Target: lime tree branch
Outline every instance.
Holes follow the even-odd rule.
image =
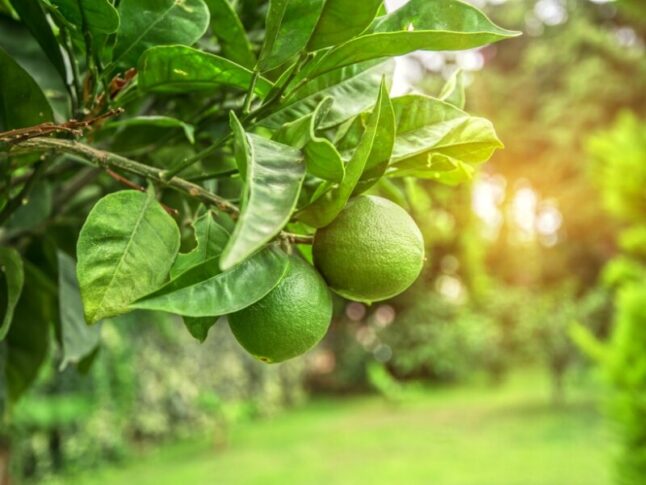
[[[97,116],[88,118],[79,121],[74,119],[59,124],[51,122],[42,123],[38,125],[10,130],[4,132],[0,132],[0,143],[14,144],[18,144],[30,138],[39,137],[56,133],[66,133],[75,136],[82,136],[85,130],[92,128],[95,125],[115,116],[119,115],[124,112],[122,108],[109,109],[106,113]]]
[[[104,151],[76,141],[51,138],[36,137],[26,140],[16,145],[16,149],[27,149],[31,151],[51,151],[74,154],[104,169],[118,170],[143,177],[149,180],[157,182],[197,199],[208,205],[235,216],[239,213],[239,209],[228,201],[212,193],[198,185],[175,176],[169,180],[164,180],[161,175],[162,171],[116,154]]]
[[[14,147],[15,151],[23,150],[32,151],[51,151],[75,155],[107,171],[118,170],[142,177],[152,181],[157,182],[199,200],[206,205],[230,214],[235,217],[239,216],[240,210],[236,205],[196,184],[178,177],[173,177],[169,180],[165,180],[160,170],[116,154],[104,151],[76,141],[51,138],[32,138],[22,142]],[[310,236],[281,232],[278,237],[293,244],[311,244],[313,240]]]

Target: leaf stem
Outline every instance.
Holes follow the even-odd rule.
[[[244,115],[248,114],[250,110],[251,104],[253,100],[255,88],[259,75],[259,71],[254,71],[252,79],[249,86],[248,91],[245,98],[242,112]]]
[[[215,152],[232,137],[232,133],[230,131],[228,134],[223,136],[217,140],[210,146],[191,157],[184,160],[174,168],[162,172],[161,175],[162,180],[168,181],[186,169]]]

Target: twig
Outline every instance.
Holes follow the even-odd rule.
[[[120,114],[124,111],[122,108],[114,108],[98,116],[85,119],[80,121],[72,119],[64,123],[58,124],[50,122],[41,123],[41,124],[29,127],[0,132],[0,142],[5,142],[9,144],[17,144],[31,138],[39,137],[49,135],[55,133],[67,133],[77,137],[83,135],[83,131],[102,121]]]
[[[162,172],[162,178],[167,181],[178,175],[180,173],[199,161],[215,152],[232,137],[232,133],[230,131],[228,134],[215,141],[212,145],[194,155],[184,160],[174,168]]]
[[[310,245],[313,244],[314,238],[313,236],[308,236],[284,232],[279,236],[288,241],[288,242],[292,244],[306,244]]]
[[[137,184],[120,175],[112,170],[108,168],[105,172],[111,177],[120,183],[130,188],[139,191],[144,192],[147,190],[142,186]]]
[[[192,182],[204,181],[214,179],[224,178],[228,178],[233,175],[237,174],[240,171],[236,168],[231,168],[233,169],[224,170],[220,172],[213,172],[191,177],[187,179]]]
[[[106,169],[106,173],[114,179],[120,183],[132,189],[142,192],[146,192],[146,188],[133,182],[122,176],[110,169]],[[169,215],[173,216],[177,216],[180,212],[176,209],[166,205],[167,204],[160,203]]]

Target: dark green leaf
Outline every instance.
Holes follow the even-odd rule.
[[[23,288],[24,278],[24,273],[22,260],[18,252],[11,248],[0,247],[0,292],[0,316],[2,319],[0,326],[0,341],[4,339],[10,328],[12,321],[15,308],[18,302]]]
[[[63,252],[59,250],[57,254],[58,260],[59,307],[61,331],[62,350],[63,356],[59,369],[63,369],[70,363],[78,363],[85,357],[92,353],[99,343],[100,335],[100,325],[88,326],[84,320],[83,306],[76,273],[76,265],[74,259]]]
[[[233,145],[236,164],[243,180],[247,180],[247,173],[249,160],[252,158],[251,147],[245,132],[244,128],[236,116],[234,112],[230,112],[230,127],[232,131],[233,139]]]
[[[340,44],[360,34],[371,24],[384,0],[363,0],[354,2],[346,0],[327,0],[321,14],[317,25],[308,45],[308,50],[312,51]]]
[[[35,184],[26,200],[23,200],[23,204],[14,212],[6,224],[6,229],[9,234],[15,231],[20,231],[35,228],[44,222],[50,215],[52,211],[52,202],[53,195],[52,186],[44,180]]]
[[[311,78],[339,67],[374,59],[397,56],[418,50],[432,50],[437,51],[470,49],[518,35],[519,33],[503,29],[493,24],[484,14],[474,7],[458,0],[412,0],[394,12],[377,20],[369,33],[351,40],[331,50],[320,58],[310,73]]]
[[[246,157],[246,183],[240,215],[232,235],[222,255],[220,263],[223,270],[233,267],[255,252],[278,234],[288,221],[296,204],[305,172],[302,154],[299,150],[255,135],[243,133],[237,119],[233,113],[231,121],[236,138],[236,148],[243,151],[235,157]]]
[[[183,319],[185,325],[192,336],[201,342],[204,342],[208,336],[208,332],[213,325],[217,322],[218,317],[189,317],[185,316]]]
[[[187,253],[182,253],[178,255],[170,271],[171,277],[174,278],[191,268],[209,259],[215,258],[220,256],[230,236],[230,232],[215,220],[211,212],[208,211],[198,218],[193,224],[196,243],[196,247],[191,251]]]
[[[51,281],[33,265],[25,263],[25,283],[23,291],[14,313],[14,322],[5,338],[6,350],[5,373],[8,394],[10,401],[15,402],[32,383],[36,379],[39,370],[47,355],[49,342],[51,324],[57,320],[57,298],[55,284]]]
[[[129,304],[144,295],[156,290],[164,283],[178,251],[180,241],[179,230],[173,219],[169,216],[154,198],[153,192],[122,191],[107,195],[96,204],[90,213],[81,231],[77,245],[78,263],[77,271],[87,322],[94,323],[104,318],[127,312]]]
[[[193,126],[175,118],[164,116],[139,116],[137,117],[111,122],[105,126],[108,128],[118,128],[134,126],[151,126],[165,128],[181,128],[190,144],[195,142],[194,135],[194,128]]]
[[[199,90],[212,90],[222,85],[234,86],[243,89],[248,89],[254,74],[244,67],[221,57],[184,46],[163,46],[150,49],[141,57],[138,68],[139,72],[138,84],[140,89],[145,92],[172,93],[189,93]],[[264,78],[259,78],[256,83],[255,90],[258,95],[265,96],[273,85]]]
[[[211,28],[215,36],[217,37],[221,47],[223,56],[237,63],[252,70],[256,63],[256,58],[244,28],[233,6],[229,0],[205,0],[210,10],[210,16]]]
[[[325,194],[304,210],[298,213],[298,219],[314,227],[322,227],[328,225],[344,207],[358,184],[372,153],[382,153],[383,148],[375,141],[380,126],[385,120],[386,124],[392,122],[388,118],[392,115],[386,84],[382,83],[376,105],[368,120],[367,127],[356,150],[347,165],[344,179],[338,186]]]
[[[305,48],[316,25],[323,6],[324,0],[270,0],[266,21],[265,41],[259,59],[259,67],[261,71],[267,71],[278,67]]]
[[[81,36],[85,42],[85,33],[90,37],[93,49],[96,54],[100,54],[109,34],[116,32],[119,27],[120,20],[119,15],[115,7],[107,0],[50,0],[53,5],[55,5],[66,20],[77,28],[77,34]]]
[[[320,121],[325,118],[333,102],[332,98],[328,97],[321,101],[314,112],[282,127],[273,137],[275,141],[295,147],[303,151],[308,173],[322,179],[334,182],[340,182],[343,178],[345,171],[343,160],[334,145],[328,140],[316,135],[315,130]]]
[[[333,98],[334,102],[326,118],[319,124],[319,128],[324,129],[339,124],[371,107],[379,93],[379,88],[382,78],[386,75],[388,81],[394,68],[394,62],[390,61],[376,65],[372,63],[350,66],[318,77],[289,95],[285,101],[269,116],[261,120],[258,124],[273,129],[277,129],[287,123],[312,113],[323,99],[327,97]]]
[[[465,95],[464,76],[463,71],[458,69],[453,73],[444,86],[439,96],[439,99],[448,103],[460,109],[464,109],[466,99]]]
[[[384,174],[388,167],[394,147],[396,131],[394,108],[389,97],[386,93],[382,99],[382,104],[379,121],[373,147],[367,160],[361,178],[354,191],[354,195],[368,189],[378,181]]]
[[[26,127],[53,120],[52,110],[45,96],[32,77],[9,56],[4,50],[0,47],[0,131]]]
[[[237,311],[254,303],[263,297],[277,285],[287,271],[289,263],[287,255],[277,247],[267,247],[233,268],[220,274],[217,260],[210,260],[187,271],[158,291],[134,303],[131,307],[158,310],[194,317],[209,317],[223,315]],[[203,279],[210,272],[213,276]]]
[[[65,63],[57,40],[53,33],[42,6],[39,0],[12,0],[10,2],[20,17],[22,21],[36,40],[60,76],[65,84],[67,81],[67,77]]]
[[[209,22],[209,11],[203,0],[121,0],[119,7],[121,22],[117,35],[117,39],[114,51],[114,64],[128,67],[136,65],[140,55],[150,47],[175,44],[184,45],[192,45],[205,33]]]

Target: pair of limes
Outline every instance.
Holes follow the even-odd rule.
[[[424,242],[419,229],[406,211],[389,200],[374,196],[361,195],[352,199],[332,222],[316,232],[313,245],[314,268],[297,255],[291,256],[290,267],[286,276],[270,293],[254,304],[228,316],[231,330],[240,344],[253,355],[264,362],[280,362],[304,353],[321,340],[327,331],[332,318],[332,300],[328,287],[345,298],[368,303],[393,297],[408,288],[418,276],[422,268],[424,256]]]

